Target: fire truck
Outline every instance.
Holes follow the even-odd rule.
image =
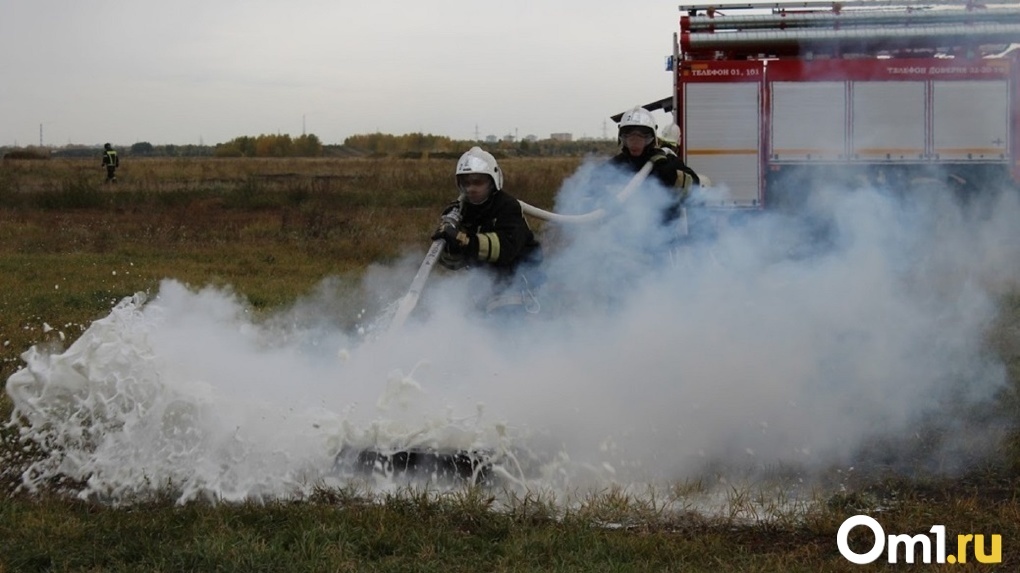
[[[674,78],[673,96],[644,107],[669,110],[682,132],[679,154],[696,172],[708,174],[719,194],[707,200],[719,207],[753,210],[797,204],[814,182],[883,185],[907,188],[919,181],[934,180],[966,192],[990,186],[1017,185],[1020,172],[1020,48],[1020,5],[982,5],[956,2],[892,3],[853,0],[844,2],[709,4],[680,5],[679,28],[667,66]]]

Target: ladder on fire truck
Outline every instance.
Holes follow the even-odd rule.
[[[684,4],[679,6],[682,15],[675,57],[684,60],[786,57],[791,56],[806,58],[817,56],[852,57],[856,54],[871,56],[881,53],[894,57],[920,53],[953,56],[981,57],[1005,51],[1020,35],[1020,7],[1016,4],[981,4],[971,1],[936,0],[921,2],[904,2],[851,0],[843,2],[827,1],[719,3]]]

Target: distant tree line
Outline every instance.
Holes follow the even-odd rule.
[[[157,146],[147,142],[138,142],[125,149],[115,146],[123,155],[134,156],[173,157],[212,157],[215,147],[200,145],[178,145],[170,144]],[[102,145],[69,145],[65,146],[40,148],[36,147],[22,148],[8,148],[0,147],[0,155],[16,158],[26,150],[30,150],[37,155],[44,155],[46,159],[50,157],[61,158],[98,158],[102,153]]]
[[[596,140],[562,141],[550,139],[540,140],[502,140],[495,142],[482,142],[470,140],[453,140],[445,136],[417,133],[398,135],[376,133],[355,135],[345,138],[343,148],[376,157],[393,156],[414,158],[458,156],[471,147],[477,145],[491,152],[498,157],[515,156],[577,156],[591,153],[606,154],[615,152],[618,143],[614,140]]]
[[[215,157],[318,157],[323,155],[323,145],[315,134],[304,134],[294,139],[288,134],[264,134],[256,137],[246,136],[238,137],[226,143],[216,145],[214,153]]]
[[[371,154],[384,155],[398,155],[408,153],[433,153],[454,152],[459,148],[458,143],[448,137],[429,134],[415,133],[400,135],[382,133],[353,135],[345,139],[343,146]]]
[[[125,156],[152,157],[364,157],[447,158],[456,157],[476,144],[499,157],[518,156],[577,156],[589,154],[611,154],[617,150],[616,140],[596,140],[562,141],[552,139],[487,142],[468,140],[454,140],[446,136],[418,133],[398,135],[381,133],[350,135],[339,145],[325,145],[313,133],[293,138],[287,134],[270,134],[237,137],[227,142],[213,145],[154,145],[145,141],[135,143],[126,148],[116,146]],[[60,157],[96,157],[101,154],[101,145],[69,145],[61,147],[0,147],[0,156],[16,159]]]

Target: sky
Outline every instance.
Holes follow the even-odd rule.
[[[242,135],[315,133],[325,144],[341,143],[349,135],[378,132],[398,134],[424,132],[466,140],[489,135],[545,138],[555,132],[571,132],[575,138],[613,135],[611,115],[670,95],[672,80],[664,66],[681,16],[675,0],[572,0],[493,2],[462,0],[355,2],[348,0],[216,0],[140,1],[0,0],[0,85],[0,145],[37,145],[53,145],[111,143],[216,144]]]

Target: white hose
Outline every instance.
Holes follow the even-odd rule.
[[[441,238],[434,240],[411,284],[409,290],[400,300],[393,317],[388,327],[388,331],[395,331],[402,327],[407,318],[414,309],[423,290],[426,281],[445,244],[445,239]]]
[[[426,282],[445,245],[445,238],[440,238],[433,241],[407,292],[400,300],[386,332],[394,332],[401,328],[406,320],[417,304]],[[451,224],[459,224],[460,218],[460,206],[464,198],[463,192],[458,198],[457,206],[443,216],[443,222]]]
[[[607,212],[603,207],[585,214],[569,215],[558,214],[541,209],[519,200],[524,213],[539,219],[546,221],[561,223],[586,223],[596,221],[606,216]],[[653,164],[650,160],[635,174],[621,192],[616,195],[617,202],[622,204],[635,192],[647,177],[653,168]]]

